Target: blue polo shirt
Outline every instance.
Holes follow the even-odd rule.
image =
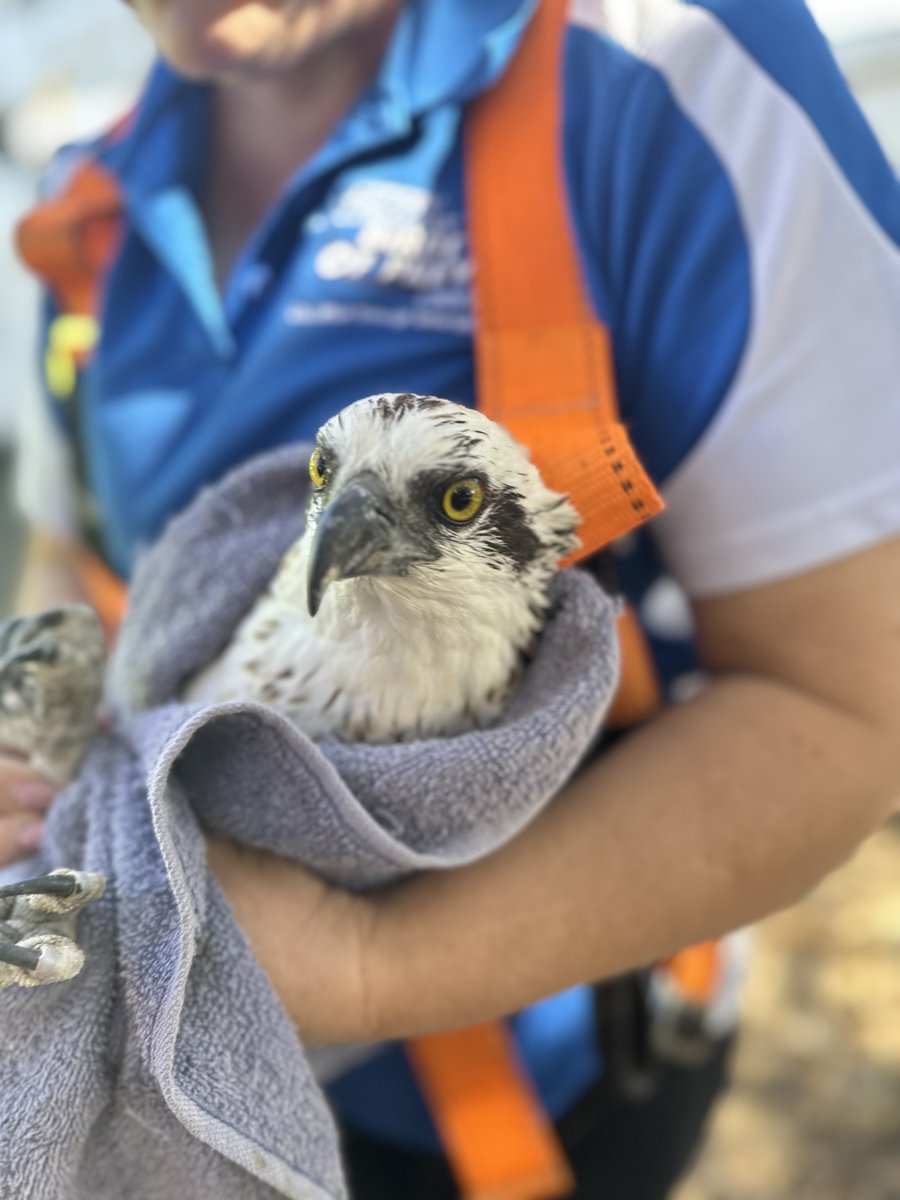
[[[612,332],[620,406],[638,452],[670,502],[657,540],[687,588],[699,595],[767,581],[861,547],[900,526],[895,448],[900,366],[886,298],[899,293],[900,200],[895,181],[800,0],[657,0],[644,6],[573,0],[561,74],[565,119],[561,134],[568,202],[591,301]],[[210,91],[157,65],[127,133],[63,151],[48,180],[51,190],[85,154],[100,160],[120,181],[128,208],[123,240],[104,289],[99,346],[80,388],[89,484],[102,510],[104,550],[111,564],[127,577],[135,555],[204,484],[254,453],[313,434],[338,408],[367,393],[414,390],[474,404],[470,259],[465,224],[463,130],[466,103],[500,78],[533,11],[533,0],[413,0],[403,9],[379,75],[313,158],[298,168],[280,199],[244,248],[221,295],[216,285],[200,209],[209,140]],[[594,1038],[592,993],[581,987],[537,1005],[512,1021],[523,1057],[551,1114],[565,1113],[602,1069]],[[400,1049],[392,1046],[335,1083],[330,1096],[345,1121],[371,1135],[417,1147],[437,1147],[436,1135]],[[643,608],[655,648],[669,680],[691,668],[683,621],[660,590],[655,543],[642,535],[622,570],[627,589]],[[863,382],[869,436],[862,464],[829,459],[815,432],[838,415]],[[808,331],[824,320],[853,332],[818,344]],[[584,920],[627,920],[627,914],[593,913]],[[860,474],[880,485],[861,496]]]

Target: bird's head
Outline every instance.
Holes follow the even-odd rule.
[[[539,615],[546,606],[546,585],[562,558],[577,546],[578,515],[565,496],[548,490],[526,453],[503,428],[476,411],[443,399],[409,394],[385,394],[368,397],[346,407],[320,429],[310,464],[312,490],[307,512],[303,565],[307,575],[307,600],[310,613],[316,615],[328,589],[339,582],[355,580],[397,596],[443,601],[449,613],[465,599],[491,605],[499,594],[514,592]]]

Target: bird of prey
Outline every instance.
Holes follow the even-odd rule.
[[[309,736],[380,742],[449,735],[488,725],[498,718],[547,615],[549,584],[560,562],[577,544],[578,516],[566,497],[548,489],[524,450],[502,428],[477,411],[438,397],[407,394],[377,394],[350,405],[320,428],[309,466],[311,489],[303,535],[287,553],[271,585],[242,622],[225,652],[189,684],[184,697],[192,702],[256,698],[284,712]]]
[[[560,562],[577,546],[578,515],[566,497],[548,489],[524,450],[500,427],[479,412],[437,397],[404,393],[373,395],[345,408],[320,429],[309,465],[311,487],[303,535],[288,551],[266,593],[252,607],[221,656],[189,682],[182,699],[198,703],[255,699],[278,709],[310,737],[382,742],[451,735],[489,725],[498,718],[547,616],[550,582]],[[0,746],[28,753],[34,765],[64,782],[94,731],[103,643],[91,611],[71,609],[0,627]],[[0,985],[64,979],[81,967],[73,937],[73,913],[102,892],[102,877],[64,871],[0,889]],[[68,945],[35,942],[42,921],[46,937],[61,935]]]

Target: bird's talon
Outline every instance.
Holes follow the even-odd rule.
[[[38,951],[39,959],[27,978],[21,981],[22,986],[37,986],[48,983],[65,981],[77,975],[82,969],[85,959],[84,952],[69,938],[56,934],[35,935],[25,940],[23,947]]]
[[[66,868],[59,868],[47,874],[0,887],[0,900],[14,901],[20,897],[25,897],[30,908],[35,912],[46,914],[61,914],[76,911],[98,899],[105,890],[105,877],[97,873],[81,872]],[[7,904],[2,913],[2,917],[9,917],[11,905]]]
[[[76,911],[99,899],[105,891],[106,879],[102,874],[76,871],[65,868],[60,868],[50,873],[47,879],[63,879],[74,882],[70,892],[61,891],[39,892],[29,897],[29,904],[34,912],[45,914],[62,914]]]
[[[77,885],[74,872],[61,870],[52,873],[15,882],[11,884],[0,886],[0,898],[15,897],[42,893],[68,897],[73,894]]]
[[[46,934],[29,937],[19,944],[0,944],[0,988],[15,985],[29,987],[68,980],[79,973],[84,963],[84,953],[70,938],[57,934]]]
[[[32,971],[38,966],[41,956],[40,950],[12,942],[0,943],[0,961],[14,967]]]
[[[79,973],[84,963],[84,954],[74,940],[78,911],[101,896],[107,880],[100,874],[60,868],[47,874],[0,887],[0,988],[15,985],[30,987],[69,979]]]

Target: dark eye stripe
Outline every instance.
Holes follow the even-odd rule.
[[[480,535],[493,554],[507,559],[522,570],[536,558],[541,549],[541,542],[530,525],[521,495],[508,487],[495,495],[479,526]]]

